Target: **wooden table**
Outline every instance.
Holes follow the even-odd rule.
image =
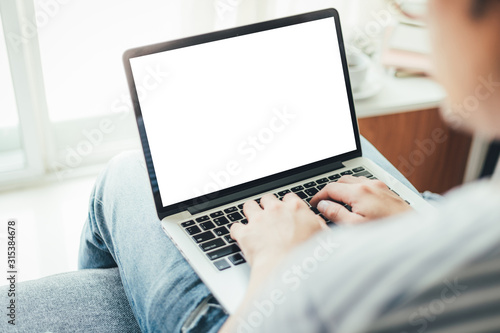
[[[478,144],[473,145],[473,138],[469,135],[458,132],[449,128],[439,116],[439,107],[446,97],[446,93],[440,85],[427,78],[397,78],[387,75],[384,79],[384,88],[375,96],[365,100],[356,101],[356,110],[361,133],[379,149],[415,186],[420,191],[428,190],[439,193],[443,193],[471,178],[477,177],[477,173],[482,162],[478,151],[484,149],[484,145]]]

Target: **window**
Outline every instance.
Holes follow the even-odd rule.
[[[126,49],[213,30],[215,8],[212,3],[193,0],[166,1],[162,0],[112,0],[104,1],[21,0],[17,1],[1,1],[0,12],[4,28],[0,33],[0,86],[2,93],[0,108],[2,119],[0,123],[0,188],[16,186],[21,181],[30,181],[41,175],[56,175],[60,180],[85,167],[105,162],[114,155],[125,149],[140,147],[122,64],[122,54]],[[161,69],[152,68],[159,80],[163,79]]]
[[[60,175],[64,175],[78,167],[104,161],[121,150],[140,147],[121,58],[124,51],[130,48],[182,37],[187,34],[202,32],[212,29],[212,18],[209,11],[206,20],[194,20],[202,8],[191,11],[194,1],[137,0],[133,1],[114,0],[100,1],[96,0],[78,1],[59,3],[53,0],[49,6],[46,0],[35,0],[35,9],[37,21],[41,64],[43,72],[48,114],[54,151],[48,168]],[[165,80],[161,68],[150,68],[159,81]],[[198,23],[187,26],[189,21]]]
[[[93,165],[104,163],[122,150],[140,147],[121,58],[124,51],[130,48],[253,22],[332,6],[344,11],[353,0],[242,1],[238,0],[105,0],[68,1],[58,0],[20,0],[16,1],[0,1],[0,12],[3,28],[0,32],[0,87],[2,94],[0,101],[0,189],[16,185],[21,181],[30,181],[42,175],[54,175],[62,179]],[[162,68],[150,68],[158,83],[168,79]]]
[[[6,43],[4,36],[2,23],[0,17],[0,74],[0,91],[2,91],[0,101],[0,173],[3,173],[15,170],[22,170],[25,166],[25,155],[20,134],[20,129],[16,103],[9,64]]]
[[[20,23],[23,17],[20,13],[29,12],[29,7],[23,6],[23,2],[1,1],[0,6],[0,15],[2,30],[0,41],[1,48],[0,53],[0,68],[2,72],[0,83],[2,90],[2,96],[1,107],[2,119],[0,123],[0,130],[2,137],[0,145],[0,156],[2,168],[0,175],[0,188],[15,185],[21,179],[26,180],[31,179],[43,173],[42,142],[37,127],[39,120],[40,110],[43,105],[43,95],[36,92],[41,80],[36,64],[36,38],[22,38],[23,33],[27,33]]]

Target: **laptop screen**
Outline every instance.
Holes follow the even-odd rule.
[[[134,81],[162,205],[168,206],[307,165],[357,150],[356,131],[351,113],[349,97],[334,17],[328,17],[311,21],[180,47],[130,58],[130,66]]]

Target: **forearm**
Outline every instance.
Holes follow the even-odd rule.
[[[268,262],[260,264],[257,263],[252,266],[252,269],[249,284],[244,298],[242,302],[235,313],[231,314],[225,323],[218,332],[222,333],[237,332],[237,326],[239,322],[238,318],[244,316],[247,310],[251,305],[256,296],[260,293],[262,288],[269,279],[271,273],[277,265],[277,260],[273,260],[272,262]]]

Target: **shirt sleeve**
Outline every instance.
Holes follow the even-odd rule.
[[[422,213],[415,212],[359,226],[342,227],[338,226],[320,234],[295,250],[277,271],[260,295],[239,319],[239,332],[365,332],[372,330],[382,332],[405,332],[388,329],[388,324],[403,328],[402,323],[407,323],[416,333],[422,322],[420,317],[407,317],[400,312],[399,321],[393,322],[386,318],[406,306],[408,310],[439,296],[444,287],[460,291],[460,273],[474,263],[481,263],[485,256],[500,249],[500,193],[497,186],[482,183],[469,186],[452,194],[435,210]],[[472,277],[480,285],[483,271]],[[453,297],[449,291],[445,297]]]

